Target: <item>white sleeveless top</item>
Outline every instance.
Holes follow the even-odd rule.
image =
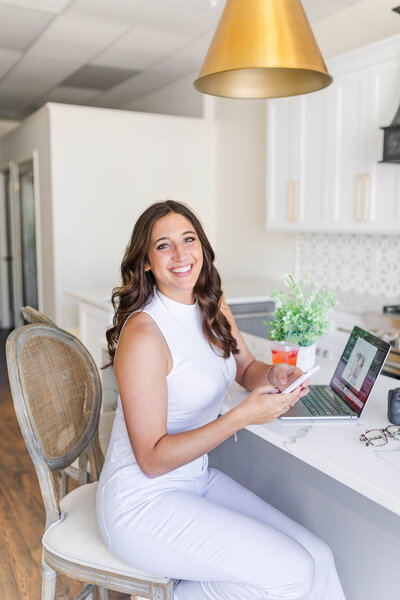
[[[236,376],[236,363],[232,354],[226,360],[219,355],[219,350],[211,346],[203,333],[201,313],[197,304],[187,305],[174,301],[156,291],[143,310],[152,318],[161,331],[172,355],[173,365],[167,377],[168,401],[167,430],[169,434],[191,430],[204,425],[216,419],[227,391],[226,382],[231,386]],[[101,478],[102,482],[121,468],[137,465],[130,443],[126,427],[120,398],[119,398],[109,446]],[[201,456],[197,461],[204,463]]]

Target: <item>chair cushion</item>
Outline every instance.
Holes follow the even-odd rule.
[[[105,545],[98,530],[96,516],[96,501],[97,481],[77,488],[68,494],[61,500],[60,506],[63,513],[63,518],[50,526],[46,531],[43,537],[43,545],[46,550],[63,559],[85,566],[125,576],[148,580],[158,583],[167,583],[169,578],[138,570],[117,559]]]

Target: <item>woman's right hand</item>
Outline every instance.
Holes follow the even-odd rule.
[[[299,399],[301,391],[300,387],[288,394],[282,393],[278,393],[278,389],[270,385],[266,385],[255,388],[236,408],[240,412],[240,416],[244,423],[243,427],[253,424],[262,424],[271,422],[287,412]]]

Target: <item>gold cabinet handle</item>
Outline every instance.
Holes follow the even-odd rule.
[[[289,181],[288,184],[288,221],[292,222],[293,220],[293,181]]]
[[[293,182],[294,186],[294,221],[299,221],[299,181],[297,180]]]
[[[356,178],[356,193],[355,214],[355,220],[359,222],[361,221],[361,187],[363,175],[357,175]]]
[[[370,175],[371,174],[368,173],[364,174],[364,187],[363,218],[364,222],[367,222],[369,219],[369,183]]]

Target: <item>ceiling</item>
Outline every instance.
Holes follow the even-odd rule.
[[[0,0],[0,119],[20,120],[47,102],[60,102],[130,110],[133,100],[199,70],[225,2],[224,0]],[[302,0],[311,23],[319,20],[360,1],[356,0]]]

